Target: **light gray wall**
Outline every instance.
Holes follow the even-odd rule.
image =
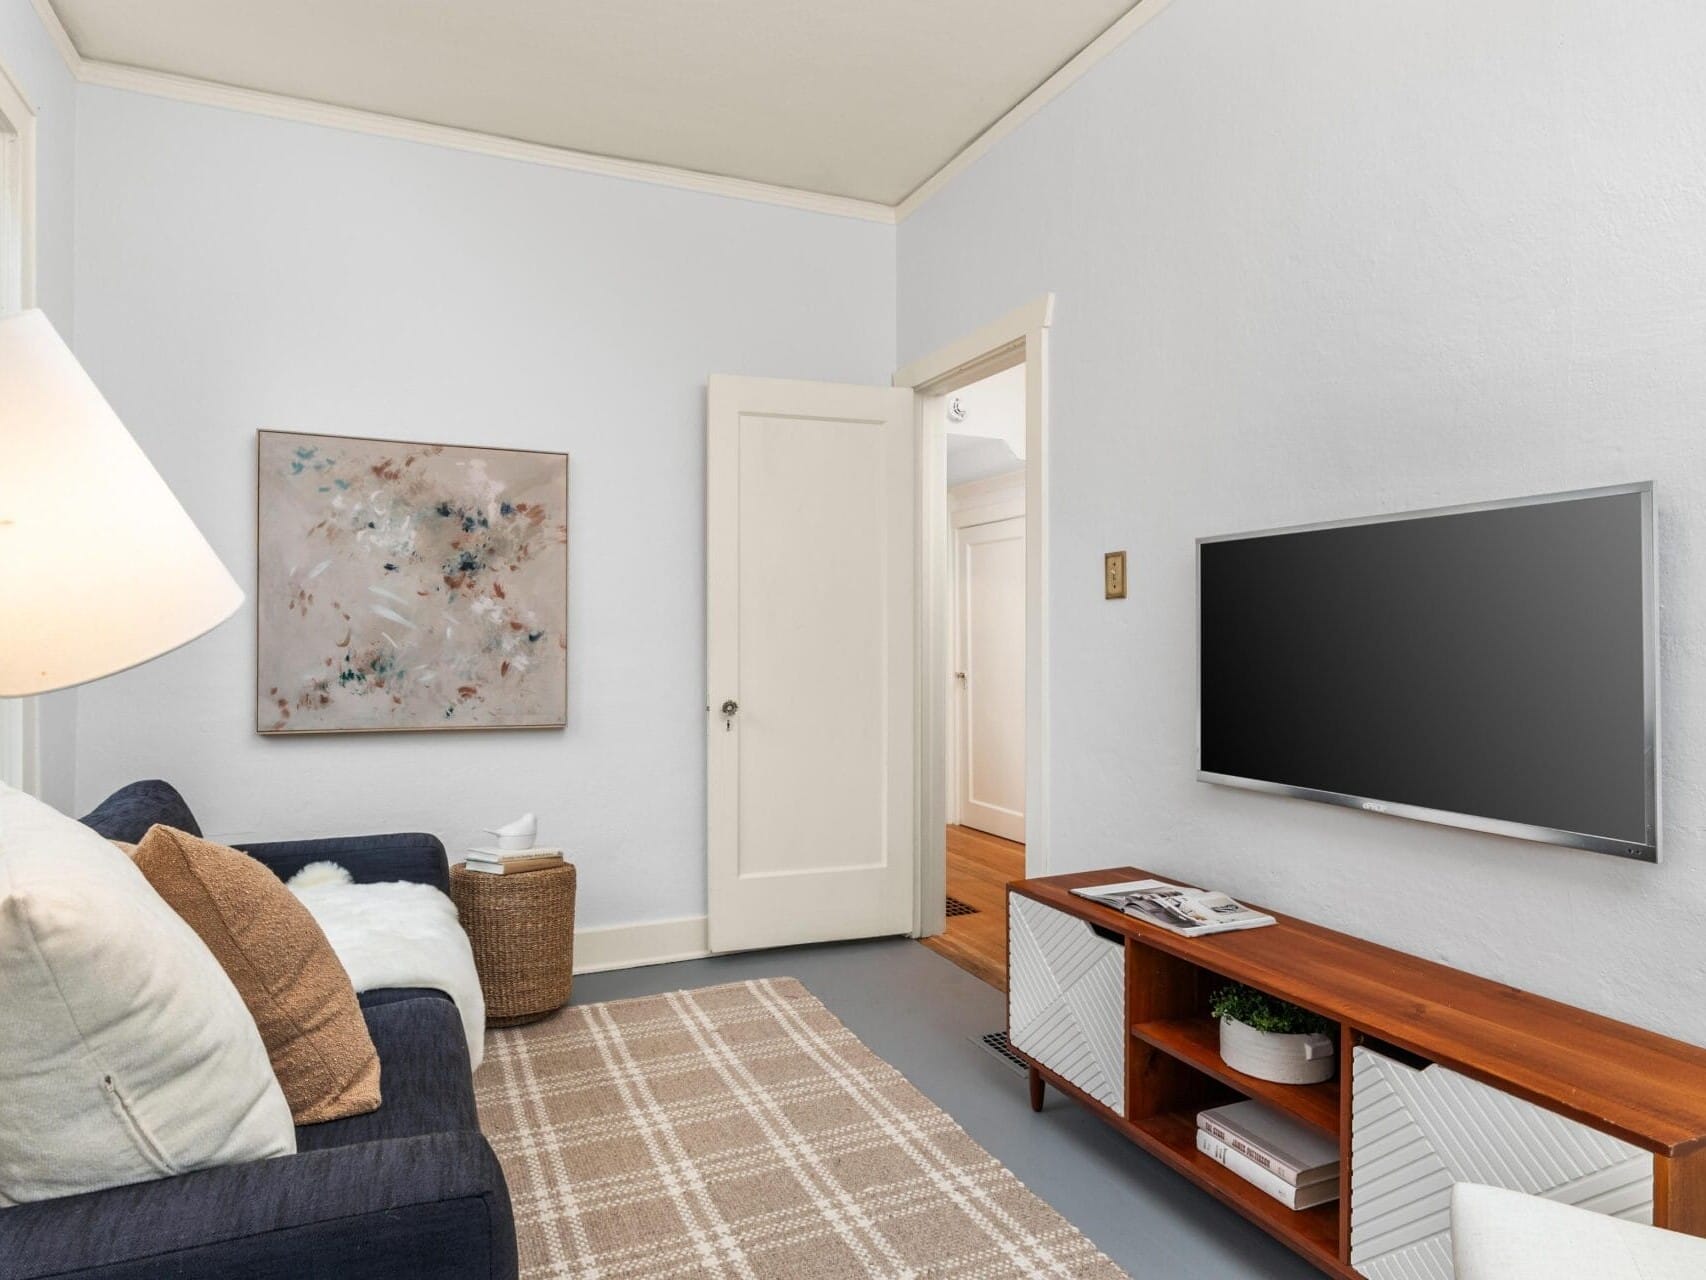
[[[1706,927],[1706,381],[1706,7],[1693,0],[1519,0],[1398,5],[1332,1],[1176,0],[1121,48],[899,228],[900,357],[911,360],[1047,289],[1058,293],[1051,382],[1053,859],[1057,871],[1129,862],[1217,885],[1293,913],[1698,1041],[1706,1041]],[[1665,862],[1656,867],[1209,786],[1194,781],[1193,539],[1200,535],[1648,478],[1657,480],[1662,555]],[[1102,600],[1101,552],[1130,551],[1130,599]]]
[[[547,732],[258,739],[253,732],[253,609],[181,652],[81,692],[77,792],[84,805],[133,777],[161,775],[176,781],[210,831],[232,839],[407,828],[431,830],[464,848],[485,824],[537,810],[543,839],[566,846],[581,869],[580,924],[600,926],[704,913],[704,383],[711,372],[886,383],[894,364],[893,228],[85,87],[79,118],[77,345],[85,364],[241,583],[253,591],[255,431],[268,428],[568,451],[571,455],[569,729]]]
[[[1706,43],[1706,10],[1686,2],[1378,5],[1177,0],[1128,44],[904,223],[898,235],[900,357],[911,359],[1050,288],[1059,294],[1053,349],[1054,851],[1059,869],[1127,861],[1198,877],[1327,923],[1703,1041],[1706,1010],[1686,998],[1706,969],[1705,737],[1689,710],[1706,703],[1706,83],[1692,54]],[[587,924],[663,918],[702,909],[702,380],[711,371],[883,381],[896,362],[893,230],[90,89],[75,94],[26,0],[0,0],[0,54],[42,109],[41,298],[93,373],[242,580],[252,581],[252,432],[263,426],[569,449],[573,458],[571,728],[560,734],[262,742],[250,733],[251,614],[190,649],[81,694],[77,801],[152,771],[177,778],[213,830],[234,837],[422,825],[464,842],[485,819],[532,806],[582,861]],[[1198,534],[1647,477],[1658,480],[1663,553],[1666,863],[1656,868],[1208,787],[1192,780],[1191,542]],[[1132,598],[1100,599],[1101,551],[1131,550]],[[50,727],[48,771],[69,806],[68,722]],[[75,299],[71,207],[73,118],[78,172]]]
[[[35,109],[37,122],[37,302],[68,342],[74,338],[73,221],[77,87],[28,0],[0,0],[0,61]],[[75,757],[76,693],[68,692],[40,699],[41,774],[44,799],[64,809],[72,806]]]

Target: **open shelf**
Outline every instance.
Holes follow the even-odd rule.
[[[1042,1110],[1046,1087],[1062,1092],[1149,1154],[1288,1246],[1334,1280],[1362,1280],[1351,1264],[1352,1226],[1348,1200],[1357,1171],[1350,1136],[1353,1093],[1349,1058],[1359,1044],[1419,1070],[1434,1065],[1651,1153],[1654,1224],[1706,1238],[1706,1050],[1277,913],[1273,927],[1187,939],[1079,896],[1074,889],[1156,877],[1137,868],[1116,868],[1015,882],[1009,886],[1009,920],[1030,923],[1010,929],[1009,971],[1039,988],[1068,969],[1084,974],[1074,989],[1083,1010],[1063,993],[1044,1008],[1025,1010],[1028,1027],[1012,1026],[1015,1053],[1029,1064],[1031,1108]],[[1198,1112],[1241,1097],[1260,1100],[1339,1140],[1341,1200],[1294,1211],[1195,1148]],[[1209,1014],[1216,990],[1240,982],[1338,1023],[1338,1080],[1299,1087],[1260,1081],[1229,1068],[1219,1057],[1218,1026]],[[1123,1059],[1123,1080],[1107,1078],[1105,1064]],[[1042,1014],[1049,1017],[1047,1036],[1030,1035]],[[1057,1034],[1057,1015],[1071,1034]]]
[[[1337,1136],[1340,1123],[1340,1087],[1337,1078],[1322,1083],[1302,1085],[1279,1084],[1252,1077],[1231,1068],[1220,1058],[1218,1022],[1208,1016],[1141,1021],[1131,1026],[1132,1035],[1240,1093],[1267,1103],[1326,1133]]]
[[[1139,1143],[1302,1254],[1332,1274],[1346,1274],[1339,1261],[1339,1202],[1294,1211],[1197,1150],[1195,1115],[1169,1112],[1127,1122]]]

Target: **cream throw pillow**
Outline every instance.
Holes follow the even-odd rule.
[[[296,1147],[291,1115],[256,1026],[232,982],[193,930],[164,902],[125,855],[91,830],[17,791],[0,784],[0,1206],[169,1176],[187,1170],[292,1153]]]

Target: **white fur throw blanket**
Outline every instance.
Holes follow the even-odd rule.
[[[452,900],[433,886],[406,882],[352,884],[349,871],[337,864],[323,861],[305,867],[287,882],[322,928],[357,992],[394,987],[424,987],[443,991],[453,999],[464,1026],[473,1068],[482,1063],[485,1008],[471,949]]]

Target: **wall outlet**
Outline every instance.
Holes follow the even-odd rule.
[[[1104,559],[1104,571],[1105,599],[1123,599],[1127,596],[1126,551],[1106,552]]]

